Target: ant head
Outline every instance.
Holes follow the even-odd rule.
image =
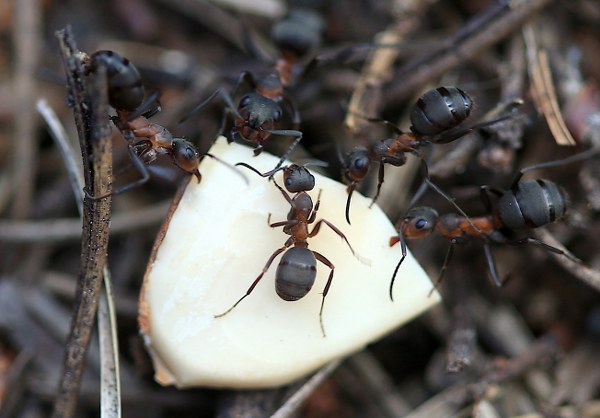
[[[273,41],[284,54],[288,53],[296,57],[301,58],[305,56],[308,52],[317,48],[321,42],[321,35],[324,28],[324,22],[321,16],[317,13],[311,10],[305,9],[294,9],[285,18],[274,25],[271,32],[271,37]]]
[[[246,122],[247,126],[256,130],[262,128],[271,130],[272,126],[263,126],[267,124],[272,125],[280,120],[282,116],[282,109],[276,102],[257,93],[251,92],[245,96],[240,100],[238,108],[239,112]]]
[[[303,166],[292,164],[284,169],[284,185],[287,191],[291,193],[295,193],[312,190],[315,185],[315,180],[313,175]]]
[[[436,222],[439,216],[437,211],[435,209],[428,207],[416,207],[410,209],[401,221],[399,231],[405,238],[410,239],[423,237],[429,235],[434,230]]]
[[[343,162],[344,174],[345,180],[349,182],[355,182],[359,181],[366,176],[371,162],[368,149],[363,147],[356,147],[349,153],[348,153]]]
[[[175,164],[184,171],[196,175],[199,182],[201,178],[198,168],[199,160],[199,154],[195,147],[187,140],[180,138],[175,138],[172,143],[171,150],[171,155]]]

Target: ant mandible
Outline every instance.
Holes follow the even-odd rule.
[[[357,147],[348,153],[343,161],[342,178],[348,186],[348,196],[346,206],[346,220],[350,224],[349,212],[352,194],[359,184],[366,176],[372,162],[379,162],[378,182],[376,193],[372,200],[372,205],[377,200],[384,180],[384,165],[389,164],[396,167],[404,165],[407,159],[406,154],[412,153],[420,157],[418,153],[419,148],[430,143],[441,144],[452,142],[477,129],[491,125],[507,119],[512,116],[500,117],[496,119],[479,123],[467,128],[459,129],[460,125],[469,117],[474,102],[469,95],[457,87],[451,86],[435,88],[427,92],[417,100],[412,109],[410,117],[411,125],[410,132],[404,132],[391,122],[377,118],[367,118],[368,121],[382,123],[395,134],[392,138],[384,139],[376,142],[369,147]],[[453,202],[450,198],[431,182],[423,159],[422,161],[426,183],[447,199],[465,215]]]
[[[315,187],[315,178],[305,167],[294,164],[283,167],[279,167],[265,173],[261,173],[253,167],[244,163],[236,164],[250,169],[261,176],[271,178],[278,170],[283,170],[284,184],[287,192],[273,179],[274,183],[291,207],[286,220],[268,224],[272,227],[283,227],[283,232],[290,236],[283,246],[274,251],[266,263],[261,272],[242,297],[224,312],[215,316],[215,318],[222,317],[230,312],[253,291],[273,262],[280,253],[285,252],[278,265],[275,275],[275,288],[279,297],[287,301],[294,301],[303,298],[311,289],[316,278],[316,271],[317,259],[331,270],[322,294],[322,299],[319,314],[320,327],[324,338],[326,335],[323,320],[323,310],[325,298],[331,286],[335,268],[332,262],[318,252],[308,249],[308,239],[318,234],[322,224],[326,224],[345,241],[354,256],[358,257],[345,235],[335,225],[324,219],[317,220],[311,232],[308,227],[315,222],[320,203],[321,190],[315,205],[307,192]],[[295,193],[292,198],[289,193]]]
[[[390,238],[390,247],[400,242],[401,246],[402,256],[393,273],[389,290],[390,297],[393,301],[393,286],[398,271],[407,254],[406,240],[422,238],[429,235],[434,231],[449,239],[450,244],[435,286],[439,285],[453,255],[454,245],[462,243],[472,237],[482,238],[485,255],[490,273],[495,284],[500,287],[502,283],[497,271],[489,243],[494,242],[515,245],[533,244],[579,263],[582,262],[569,253],[531,237],[512,239],[507,236],[509,232],[542,227],[562,218],[567,212],[567,198],[564,190],[552,181],[541,179],[520,180],[524,173],[537,169],[560,166],[592,157],[600,153],[600,146],[562,159],[537,164],[520,170],[509,190],[503,190],[488,186],[481,186],[481,195],[488,214],[468,219],[457,214],[445,214],[440,216],[436,210],[430,207],[412,207],[402,219],[395,225],[399,235]],[[496,205],[492,205],[490,193],[498,197]]]
[[[149,180],[150,174],[147,165],[155,161],[160,154],[166,154],[170,155],[175,165],[184,171],[197,177],[197,182],[201,182],[201,175],[198,169],[199,161],[202,156],[216,157],[208,153],[200,155],[192,143],[182,138],[176,138],[164,127],[155,123],[151,123],[148,119],[160,110],[160,106],[148,109],[149,104],[156,101],[156,96],[152,96],[144,103],[145,91],[139,72],[132,62],[114,51],[102,50],[96,52],[89,57],[86,68],[86,73],[90,74],[95,72],[99,66],[105,67],[107,76],[109,104],[114,108],[117,114],[111,118],[128,143],[128,150],[132,163],[141,174],[142,178],[117,189],[111,194],[119,194],[143,184]]]

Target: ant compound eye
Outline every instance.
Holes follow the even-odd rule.
[[[247,96],[245,96],[240,100],[239,107],[241,108],[246,107],[251,103],[252,99],[248,94]]]
[[[428,225],[428,221],[424,219],[420,219],[415,222],[415,227],[420,230],[426,228]]]
[[[354,160],[354,167],[361,170],[367,168],[370,162],[369,158],[364,157],[360,157]]]

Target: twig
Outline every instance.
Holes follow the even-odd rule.
[[[476,344],[476,331],[475,326],[469,315],[468,311],[464,305],[459,303],[453,309],[454,322],[452,332],[448,341],[447,362],[446,370],[450,373],[456,373],[471,365]]]
[[[81,219],[71,218],[59,218],[59,219],[19,221],[0,221],[0,241],[19,243],[56,243],[74,241],[81,239]],[[164,220],[171,202],[160,202],[152,206],[134,211],[118,212],[111,219],[111,234],[118,235],[160,224]]]
[[[101,418],[119,418],[121,414],[121,392],[119,374],[118,343],[114,299],[112,293],[111,276],[106,264],[103,270],[104,285],[98,309],[98,320],[101,372]],[[69,177],[81,218],[83,213],[84,182],[82,172],[75,158],[76,152],[68,139],[65,131],[54,111],[50,108],[45,100],[39,100],[36,107],[48,125],[54,140],[57,144],[68,171]]]
[[[380,112],[382,88],[385,82],[389,82],[392,76],[392,67],[397,57],[400,53],[400,48],[384,48],[375,48],[369,55],[361,72],[361,76],[356,85],[349,103],[345,120],[345,124],[353,134],[357,134],[362,131],[368,122],[361,115],[372,117],[377,117]],[[415,30],[420,22],[420,17],[433,1],[407,1],[401,16],[384,31],[376,35],[374,44],[387,45],[399,44],[405,39],[407,34]]]
[[[46,99],[39,99],[36,104],[36,108],[48,126],[49,131],[58,147],[66,167],[73,190],[80,215],[82,215],[83,211],[82,201],[84,196],[83,193],[84,181],[81,168],[81,164],[78,164],[75,158],[75,153],[64,128],[53,109],[49,105]]]
[[[323,367],[303,384],[290,398],[285,401],[283,405],[272,414],[271,418],[285,418],[294,416],[298,409],[303,403],[319,386],[331,373],[337,369],[341,362],[340,360],[335,360]]]
[[[567,257],[557,254],[551,253],[556,262],[580,280],[600,292],[600,271],[594,269],[581,263],[576,263]],[[563,252],[570,253],[551,233],[543,229],[535,230],[535,236],[542,241],[554,247],[561,249]]]
[[[546,335],[537,340],[518,356],[508,360],[497,360],[494,367],[473,383],[454,385],[429,400],[420,406],[405,418],[422,418],[436,416],[453,416],[460,407],[483,398],[489,387],[495,385],[509,381],[521,375],[546,358],[556,355],[560,349],[556,338],[551,335]]]
[[[104,287],[99,301],[98,316],[99,338],[101,369],[101,392],[100,396],[101,402],[101,418],[121,418],[121,391],[120,370],[118,342],[115,307],[110,274],[106,264],[103,269]]]
[[[397,105],[412,92],[451,69],[474,57],[482,51],[503,39],[516,30],[527,20],[551,3],[551,0],[533,0],[529,1],[515,1],[509,2],[509,10],[481,27],[474,27],[480,31],[467,35],[462,28],[455,35],[444,50],[430,57],[426,62],[422,62],[418,67],[409,62],[404,68],[413,68],[408,72],[402,68],[398,71],[402,73],[395,78],[402,81],[388,88],[384,98],[386,105]]]
[[[532,84],[532,88],[533,96],[538,108],[541,110],[555,140],[558,145],[569,145],[574,146],[576,142],[566,126],[557,101],[556,94],[550,71],[548,59],[546,51],[538,48],[535,38],[534,27],[531,23],[524,27],[523,32],[527,52],[529,76]]]
[[[39,43],[41,38],[40,11],[40,5],[38,0],[25,0],[14,3],[16,18],[14,25],[14,38],[16,42],[15,95],[15,120],[13,169],[14,173],[13,183],[15,190],[15,195],[12,209],[14,217],[18,219],[26,217],[31,205],[34,179],[36,171],[36,148],[34,139],[36,126],[32,121],[36,120],[33,105],[34,96],[37,92],[34,74],[37,69],[37,62],[39,55]]]
[[[86,195],[83,207],[83,226],[81,256],[81,266],[78,280],[73,321],[66,346],[67,352],[59,392],[54,405],[53,418],[68,418],[74,416],[84,365],[85,357],[90,340],[98,303],[102,281],[102,271],[106,262],[111,202],[112,156],[112,143],[110,139],[110,128],[107,114],[106,79],[104,69],[100,68],[91,85],[86,86],[81,59],[69,29],[57,32],[71,99],[82,153],[85,187],[90,196],[109,196],[101,199],[94,199]]]
[[[403,416],[410,411],[409,402],[401,396],[394,382],[392,377],[385,368],[369,351],[365,350],[358,353],[351,357],[347,360],[346,367],[351,369],[356,376],[358,381],[362,384],[362,391],[366,397],[382,411],[384,416],[393,417]]]

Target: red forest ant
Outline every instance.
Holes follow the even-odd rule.
[[[199,159],[205,155],[218,160],[215,156],[207,153],[200,155],[191,142],[181,138],[176,138],[163,126],[151,122],[147,119],[160,110],[160,106],[147,110],[150,103],[156,101],[156,97],[151,96],[144,104],[145,90],[138,70],[128,59],[112,51],[103,50],[96,52],[89,57],[86,70],[87,74],[94,73],[100,65],[105,67],[107,76],[109,104],[116,110],[117,116],[113,116],[112,120],[128,143],[128,150],[133,164],[141,174],[142,178],[117,189],[111,194],[119,194],[143,184],[149,180],[150,174],[146,165],[153,163],[161,153],[170,155],[175,165],[186,172],[195,175],[198,181],[201,182],[201,175],[198,169]]]
[[[271,37],[280,52],[280,57],[274,62],[255,45],[248,33],[243,33],[244,45],[252,53],[263,61],[271,62],[273,68],[265,74],[258,76],[249,71],[243,71],[238,77],[231,93],[218,89],[188,113],[182,120],[186,120],[192,115],[201,109],[218,95],[226,102],[225,115],[222,128],[224,128],[227,113],[234,114],[234,124],[230,133],[229,142],[241,140],[254,145],[254,156],[261,153],[267,140],[273,135],[295,137],[294,141],[280,160],[280,165],[302,139],[302,132],[295,130],[300,123],[300,117],[295,104],[286,93],[284,88],[292,84],[294,65],[319,45],[323,24],[320,17],[313,11],[303,10],[293,10],[282,20],[273,26]],[[283,105],[291,112],[294,129],[274,129],[283,116]],[[254,90],[244,95],[236,106],[233,100],[243,82],[247,84]]]
[[[346,220],[350,224],[349,212],[352,194],[358,185],[366,176],[372,162],[379,162],[379,168],[377,190],[371,204],[377,200],[384,178],[384,164],[390,164],[397,167],[405,164],[407,159],[406,154],[410,152],[420,157],[418,153],[419,148],[430,143],[441,144],[452,142],[477,129],[497,123],[511,117],[505,116],[489,121],[479,123],[467,128],[459,129],[459,125],[469,117],[474,101],[462,90],[456,87],[448,86],[434,89],[427,92],[417,100],[412,109],[410,117],[411,125],[410,132],[404,132],[395,125],[388,121],[376,118],[367,118],[368,121],[382,123],[395,134],[392,138],[385,139],[378,141],[369,147],[357,147],[348,153],[343,161],[343,180],[348,186],[348,195],[346,207]],[[424,163],[426,183],[451,202],[462,214],[466,216],[441,190],[431,182],[427,173],[427,168]]]
[[[435,287],[440,283],[452,257],[455,244],[460,244],[472,237],[482,238],[486,259],[491,276],[497,286],[501,286],[502,282],[499,277],[489,244],[493,242],[515,245],[533,244],[552,252],[562,255],[578,263],[582,262],[570,254],[532,237],[512,239],[507,236],[511,231],[537,228],[547,225],[563,217],[567,209],[567,199],[563,190],[552,181],[541,179],[520,180],[524,173],[537,169],[559,166],[589,158],[600,153],[600,148],[593,148],[563,159],[538,164],[520,170],[508,191],[481,185],[481,195],[488,214],[481,216],[468,218],[455,214],[445,214],[440,216],[435,209],[428,207],[414,207],[395,225],[399,235],[390,238],[390,247],[400,241],[402,256],[393,273],[389,290],[390,297],[393,301],[393,285],[398,271],[407,254],[406,239],[415,239],[427,236],[434,231],[449,239],[450,244]],[[490,193],[498,197],[496,205],[492,205]]]
[[[331,271],[323,291],[319,317],[322,334],[325,338],[325,329],[323,323],[323,309],[325,298],[331,285],[334,273],[334,265],[323,255],[315,251],[308,249],[308,239],[317,235],[323,223],[328,226],[345,241],[354,256],[358,257],[345,235],[334,225],[325,219],[321,219],[315,223],[313,229],[309,232],[309,225],[315,222],[320,203],[320,192],[315,206],[307,191],[314,189],[315,178],[305,167],[293,164],[284,167],[280,167],[265,173],[261,173],[250,165],[243,163],[236,164],[250,169],[262,177],[272,177],[278,170],[283,170],[284,185],[289,193],[295,193],[292,198],[273,178],[274,183],[291,207],[286,220],[268,224],[272,227],[283,227],[283,232],[290,236],[283,246],[274,251],[266,263],[261,272],[248,289],[245,294],[226,311],[214,317],[221,317],[229,313],[244,299],[250,294],[268,270],[274,260],[280,253],[285,252],[280,261],[275,274],[275,289],[280,298],[287,301],[294,301],[303,298],[311,289],[315,281],[317,260],[327,266]]]

